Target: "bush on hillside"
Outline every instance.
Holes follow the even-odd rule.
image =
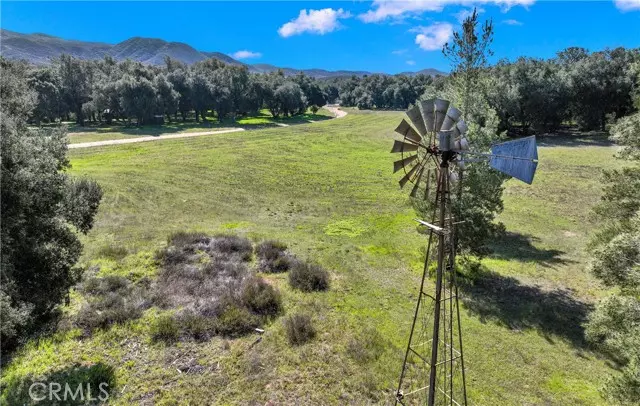
[[[172,316],[168,315],[162,315],[152,321],[150,328],[150,333],[151,337],[154,342],[160,342],[171,343],[177,340],[179,336],[179,331],[178,324]]]
[[[286,333],[288,340],[291,345],[301,345],[315,338],[316,332],[310,316],[306,314],[298,314],[300,313],[287,317],[284,322]]]
[[[93,277],[86,280],[79,286],[79,291],[85,295],[87,303],[83,305],[75,318],[75,324],[87,333],[91,333],[94,329],[107,328],[114,324],[126,322],[140,317],[145,309],[149,307],[150,302],[146,299],[147,293],[143,284],[134,285],[124,277],[112,275],[101,278]]]
[[[310,264],[300,261],[295,261],[289,272],[289,283],[292,288],[307,292],[316,291],[323,291],[329,289],[330,279],[329,273],[324,269],[318,265],[314,264]]]
[[[282,299],[280,294],[277,289],[274,288],[261,278],[253,277],[245,280],[241,296],[243,304],[253,312],[260,315],[267,316],[274,316],[282,311]]]
[[[286,252],[287,246],[283,243],[272,240],[268,240],[259,244],[256,248],[256,253],[259,260],[258,268],[260,272],[269,273],[278,273],[287,272],[290,268],[294,260],[294,258]]]

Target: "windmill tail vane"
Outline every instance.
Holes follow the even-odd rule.
[[[451,189],[459,181],[457,167],[461,172],[467,165],[476,162],[488,162],[490,167],[527,183],[532,183],[538,162],[536,141],[534,136],[492,145],[490,153],[472,150],[467,134],[468,128],[462,117],[462,113],[445,100],[435,99],[419,102],[406,112],[406,116],[394,131],[401,136],[403,140],[395,140],[391,152],[401,154],[401,159],[394,162],[394,173],[402,170],[404,174],[398,182],[401,188],[412,182],[411,196],[433,202],[431,219],[416,221],[429,231],[423,274],[395,399],[398,405],[467,405],[467,397],[462,336],[455,267],[456,247],[456,226],[465,219],[455,219],[452,212]],[[427,286],[430,258],[435,256],[436,265],[435,287]]]

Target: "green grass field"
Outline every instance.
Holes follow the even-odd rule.
[[[97,179],[106,191],[94,229],[85,239],[84,264],[100,274],[116,273],[129,276],[154,275],[153,252],[164,246],[168,235],[179,230],[237,233],[258,241],[265,238],[282,240],[301,258],[312,260],[331,270],[332,286],[330,292],[305,294],[290,290],[285,275],[266,276],[283,292],[286,312],[303,311],[312,315],[318,331],[316,340],[295,349],[287,344],[281,319],[266,326],[262,341],[254,345],[256,335],[228,341],[218,337],[205,343],[184,342],[168,346],[150,342],[149,323],[158,310],[148,310],[142,319],[80,339],[76,330],[30,343],[3,372],[3,385],[21,383],[30,375],[44,377],[79,364],[107,363],[114,366],[116,383],[114,404],[249,404],[252,400],[259,404],[391,404],[408,336],[422,266],[425,238],[417,233],[407,191],[397,190],[397,177],[391,173],[392,130],[401,118],[400,112],[351,112],[347,117],[313,124],[203,137],[70,151],[73,174]],[[505,212],[500,216],[510,234],[495,244],[496,254],[486,260],[477,281],[464,285],[463,327],[470,399],[472,405],[605,405],[597,390],[608,373],[614,372],[607,359],[591,351],[583,341],[581,325],[593,302],[605,292],[586,270],[585,244],[596,226],[589,210],[599,199],[601,168],[610,165],[615,148],[602,139],[566,138],[541,139],[539,171],[532,187],[510,179],[505,192]],[[183,373],[175,367],[187,361],[202,366],[198,373]],[[121,245],[129,253],[122,258],[108,254]],[[81,301],[75,294],[69,312]]]
[[[299,116],[274,118],[268,110],[263,109],[257,115],[238,118],[237,120],[227,119],[221,122],[213,117],[208,117],[208,121],[195,122],[193,117],[184,123],[180,120],[176,122],[166,123],[164,125],[126,126],[116,122],[110,126],[105,124],[97,126],[89,125],[85,127],[78,126],[74,123],[69,124],[69,140],[70,144],[89,142],[120,139],[147,136],[160,136],[168,134],[214,131],[232,128],[241,128],[250,129],[276,127],[280,124],[299,124],[323,120],[333,117],[332,113],[322,108],[315,114],[309,112]]]

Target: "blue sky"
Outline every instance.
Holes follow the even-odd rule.
[[[449,67],[440,50],[442,45],[459,26],[460,17],[475,5],[480,9],[482,19],[492,18],[495,25],[494,60],[502,58],[514,59],[521,55],[548,58],[567,46],[580,46],[593,50],[619,46],[640,47],[640,0],[568,2],[525,0],[417,0],[406,2],[391,0],[379,0],[372,2],[355,1],[351,2],[215,2],[211,3],[133,2],[1,2],[1,28],[26,33],[39,32],[71,39],[117,43],[133,36],[154,37],[187,43],[199,50],[220,52],[241,57],[248,63],[268,63],[283,67],[363,70],[392,73],[432,67],[447,71]]]

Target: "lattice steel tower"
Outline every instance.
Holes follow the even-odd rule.
[[[489,153],[470,151],[466,135],[467,128],[458,109],[449,106],[449,101],[437,99],[421,102],[406,112],[408,120],[404,118],[395,131],[405,138],[401,141],[395,141],[391,153],[402,153],[402,158],[394,163],[394,172],[404,169],[404,175],[399,182],[402,188],[408,181],[414,184],[410,195],[415,198],[422,198],[430,205],[433,214],[429,220],[416,220],[428,229],[428,239],[425,262],[419,293],[396,395],[396,404],[409,405],[468,405],[458,291],[455,268],[456,246],[456,225],[463,223],[465,219],[455,219],[452,212],[452,185],[460,185],[464,167],[467,163],[487,161],[491,167],[528,183],[532,182],[537,164],[537,150],[534,136],[494,145]],[[435,269],[435,287],[427,286],[428,276]],[[456,195],[460,197],[462,189],[458,188]],[[470,160],[466,155],[475,156]]]

